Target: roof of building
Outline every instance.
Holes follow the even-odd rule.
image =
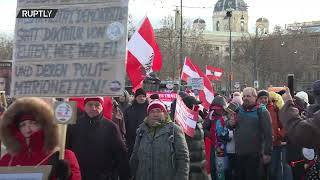
[[[248,7],[246,3],[242,0],[217,0],[219,1],[215,4],[214,11],[216,12],[221,11],[225,11],[229,9],[233,9],[235,11],[247,11],[247,7]]]
[[[258,22],[263,22],[268,23],[269,22],[268,19],[267,19],[263,17],[260,18],[255,21]]]
[[[205,21],[203,19],[199,18],[196,19],[192,22],[194,23],[198,23],[205,24]]]

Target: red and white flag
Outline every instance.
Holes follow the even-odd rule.
[[[149,20],[148,17],[145,17],[140,27],[132,36],[128,43],[127,48],[128,52],[127,56],[126,67],[127,74],[131,82],[134,93],[136,89],[137,89],[142,87],[143,81],[145,77],[154,71],[160,71],[162,66],[162,59],[160,50],[156,42],[153,29]]]
[[[174,118],[176,121],[181,127],[185,133],[186,134],[191,137],[192,137],[193,139],[196,126],[196,124],[199,118],[198,114],[200,113],[198,111],[194,111],[188,108],[184,103],[180,96],[177,97],[175,114]]]
[[[218,68],[211,66],[206,66],[206,73],[207,77],[211,80],[214,80],[221,81],[221,77],[224,71],[223,69]]]
[[[182,80],[187,81],[189,77],[190,78],[197,78],[201,77],[203,78],[204,86],[203,90],[199,90],[199,98],[202,102],[202,105],[208,110],[214,98],[214,91],[210,81],[208,78],[201,70],[197,65],[193,64],[190,58],[186,57],[182,71],[181,78]]]

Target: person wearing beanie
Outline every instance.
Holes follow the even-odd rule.
[[[150,99],[153,100],[159,100],[160,99],[159,94],[152,94],[151,96],[150,94]]]
[[[231,101],[231,103],[235,103],[239,105],[240,107],[243,103],[243,101],[240,93],[239,92],[235,92],[233,95],[233,97]]]
[[[227,173],[227,165],[224,163],[227,158],[226,146],[229,139],[228,129],[226,127],[225,121],[225,117],[227,105],[226,100],[222,95],[216,95],[211,104],[208,118],[204,120],[203,126],[205,137],[210,138],[210,166],[211,180],[215,180],[219,177],[225,177]],[[224,166],[218,166],[218,162],[222,163]]]
[[[307,117],[312,117],[313,115],[313,113],[318,112],[316,111],[320,110],[320,80],[315,81],[312,85],[312,87],[311,92],[314,100],[314,104],[309,105],[306,110],[307,110],[308,114],[307,112]]]
[[[125,134],[127,144],[129,157],[130,157],[132,152],[135,140],[136,135],[136,131],[139,126],[143,121],[147,115],[147,110],[148,104],[149,104],[147,100],[145,91],[141,88],[136,90],[132,104],[132,105],[127,108],[124,113],[124,118],[126,129],[126,136]]]
[[[74,151],[78,159],[81,170],[82,180],[90,180],[94,179],[98,180],[103,179],[109,179],[118,178],[121,180],[128,180],[130,175],[129,170],[129,164],[127,150],[119,129],[115,123],[110,120],[105,119],[103,112],[104,97],[88,97],[84,99],[84,112],[77,120],[77,124],[69,125],[67,135],[66,146]]]
[[[306,92],[302,91],[299,92],[294,96],[297,97],[303,100],[306,105],[305,107],[307,107],[309,105],[309,101],[308,94]]]
[[[268,91],[264,90],[260,90],[257,95],[257,99],[258,103],[262,104],[267,105],[269,100],[269,95]]]
[[[114,99],[118,102],[119,106],[118,106],[120,109],[122,113],[124,113],[126,109],[130,106],[131,106],[130,100],[130,96],[128,92],[129,91],[123,90],[123,94],[119,97],[117,97]]]
[[[188,180],[189,170],[189,152],[184,134],[178,126],[172,122],[164,104],[160,100],[155,100],[150,103],[147,108],[147,116],[138,128],[132,155],[130,161],[131,172],[133,177],[138,180]]]
[[[269,164],[271,160],[272,148],[272,129],[270,115],[265,105],[257,103],[257,94],[256,90],[252,87],[247,87],[243,89],[243,102],[242,106],[240,106],[238,111],[231,115],[229,120],[227,122],[228,127],[235,130],[234,139],[235,137],[236,163],[236,175],[237,179],[242,180],[260,179],[261,175],[259,171],[259,167],[261,162],[265,164]]]
[[[134,97],[137,98],[139,96],[146,96],[146,92],[141,88],[140,88],[136,90],[135,95]]]
[[[8,153],[4,154],[0,161],[0,166],[4,167],[15,166],[29,166],[52,165],[52,170],[49,179],[51,180],[55,179],[72,180],[81,180],[81,175],[79,165],[75,154],[67,148],[64,153],[65,157],[64,160],[59,160],[59,153],[58,149],[59,143],[58,125],[54,121],[54,114],[50,105],[39,98],[29,98],[22,98],[18,99],[12,104],[9,107],[4,113],[1,119],[0,132],[1,142],[6,146]]]
[[[271,157],[271,161],[269,174],[267,176],[271,179],[279,180],[284,179],[287,177],[292,177],[291,169],[287,162],[285,155],[286,154],[287,142],[284,140],[285,136],[285,131],[281,122],[279,118],[279,111],[282,106],[283,102],[282,97],[278,94],[272,91],[268,93],[265,89],[258,92],[258,97],[257,102],[260,104],[264,104],[267,108],[270,114],[272,127],[272,137],[273,137],[272,141],[273,149]],[[269,166],[269,163],[264,166]],[[280,168],[283,167],[283,169]]]

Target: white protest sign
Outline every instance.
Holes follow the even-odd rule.
[[[11,91],[13,96],[61,97],[78,96],[89,96],[106,95],[110,96],[121,95],[124,85],[127,32],[128,0],[60,0],[48,1],[22,0],[17,2],[17,15],[20,9],[36,9],[41,7],[43,9],[49,8],[58,10],[54,18],[17,18],[15,28],[15,37],[13,59],[14,59]]]
[[[12,167],[0,167],[0,180],[48,180],[49,174],[51,171],[51,166],[37,166],[39,167],[31,166],[16,166]]]
[[[176,122],[181,126],[185,134],[186,134],[191,137],[193,137],[197,122],[199,117],[198,116],[198,111],[193,111],[188,108],[183,102],[180,96],[178,96],[177,99],[176,104],[175,117],[174,117]]]
[[[192,90],[203,90],[204,86],[203,78],[201,77],[199,78],[188,78],[188,83],[187,81],[188,86],[191,86],[192,88]]]

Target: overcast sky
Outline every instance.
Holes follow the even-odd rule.
[[[271,31],[274,25],[279,25],[283,26],[289,23],[309,21],[320,20],[320,15],[319,10],[320,4],[320,0],[302,0],[304,1],[296,0],[245,0],[249,7],[249,28],[252,32],[254,28],[255,20],[262,16],[269,19]],[[175,6],[180,6],[180,0],[130,0],[129,5],[129,12],[132,16],[136,24],[146,15],[151,19],[153,26],[158,27],[162,18],[168,15],[174,15]],[[204,19],[207,23],[207,30],[212,30],[212,14],[214,6],[217,0],[183,0],[183,5],[186,6],[183,10],[183,15],[189,19],[194,19],[200,17]],[[13,32],[14,28],[15,18],[16,0],[0,0],[0,32]]]

